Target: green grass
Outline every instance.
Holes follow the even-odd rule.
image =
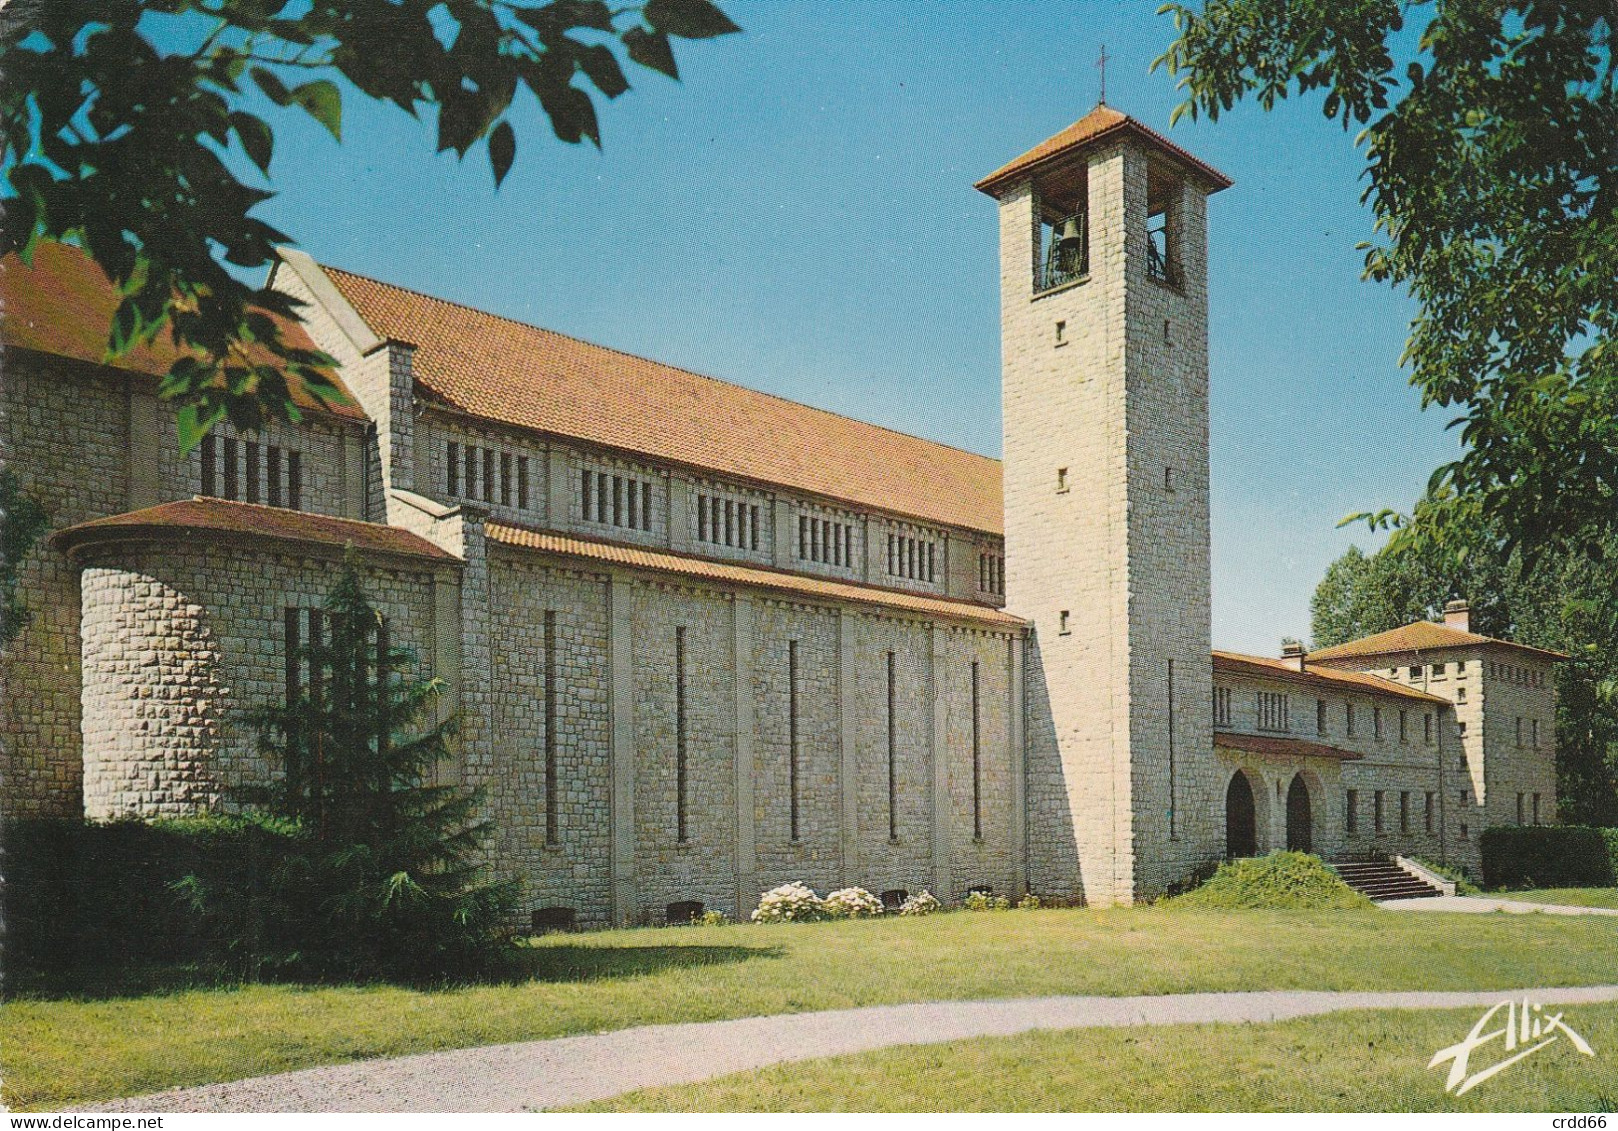
[[[1618,909],[1618,888],[1579,888],[1566,888],[1510,890],[1505,889],[1481,893],[1483,898],[1536,903],[1611,908]]]
[[[1618,920],[1600,917],[1391,915],[1380,910],[1325,912],[1208,912],[1167,906],[1108,910],[1042,910],[793,925],[630,930],[546,938],[534,949],[532,981],[428,991],[389,986],[352,987],[249,986],[94,999],[19,999],[0,1007],[0,1074],[8,1104],[37,1109],[354,1059],[647,1025],[902,1002],[1072,993],[1125,994],[1288,988],[1339,989],[1475,989],[1591,984],[1613,980]]]
[[[767,1068],[696,1084],[632,1092],[579,1110],[648,1112],[937,1111],[1326,1111],[1330,1112],[1613,1111],[1618,1100],[1611,1050],[1618,1046],[1618,1005],[1567,1007],[1565,1021],[1595,1049],[1594,1058],[1578,1054],[1564,1038],[1455,1098],[1444,1093],[1448,1067],[1427,1069],[1433,1053],[1464,1038],[1482,1010],[1352,1012],[1269,1024],[1178,1025],[1152,1028],[1071,1030],[898,1048]],[[1473,1054],[1472,1072],[1504,1059],[1498,1041]]]
[[[1316,856],[1296,851],[1281,851],[1261,857],[1245,858],[1222,863],[1208,882],[1177,898],[1179,906],[1212,909],[1324,910],[1369,908],[1372,901],[1347,885]]]

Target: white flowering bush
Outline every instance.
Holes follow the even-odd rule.
[[[1039,909],[1043,906],[1042,902],[1038,896],[1031,892],[1017,902],[1015,906],[1021,910],[1032,910]]]
[[[980,891],[973,891],[968,893],[963,902],[964,909],[968,911],[996,911],[1009,909],[1012,905],[1007,898]]]
[[[904,902],[899,911],[899,915],[914,916],[919,916],[932,914],[941,910],[942,906],[939,900],[926,890],[911,896]]]
[[[850,887],[830,892],[821,903],[826,917],[836,919],[846,918],[851,919],[874,917],[882,914],[883,907],[880,899],[869,891],[859,887]]]
[[[823,901],[808,887],[800,882],[791,882],[762,893],[758,908],[754,910],[751,917],[754,922],[767,923],[812,921],[825,917]]]

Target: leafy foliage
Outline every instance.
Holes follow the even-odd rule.
[[[1527,565],[1548,547],[1601,556],[1618,526],[1618,273],[1618,161],[1618,86],[1614,65],[1615,9],[1609,0],[1205,0],[1198,8],[1169,2],[1179,36],[1155,64],[1177,74],[1188,99],[1176,112],[1215,119],[1249,94],[1266,110],[1293,94],[1322,93],[1321,112],[1347,127],[1358,123],[1379,242],[1365,246],[1366,276],[1406,288],[1420,303],[1404,357],[1425,405],[1457,409],[1464,454],[1436,471],[1425,496],[1408,516],[1388,511],[1356,517],[1396,530],[1395,542],[1464,543],[1471,529],[1488,524]],[[1414,59],[1399,67],[1392,44],[1409,30],[1418,32]]]
[[[22,490],[14,474],[6,469],[0,469],[0,649],[10,644],[27,624],[29,614],[17,592],[21,564],[35,543],[48,527],[48,517],[38,502]]]
[[[1438,616],[1447,600],[1461,596],[1470,600],[1473,631],[1565,653],[1570,659],[1556,665],[1559,816],[1564,820],[1597,825],[1618,825],[1618,601],[1609,566],[1572,551],[1552,551],[1531,570],[1523,568],[1520,555],[1506,553],[1500,542],[1474,530],[1461,557],[1432,542],[1391,546],[1369,557],[1353,547],[1330,566],[1312,597],[1313,644],[1318,649]],[[1618,549],[1618,535],[1608,541]]]
[[[1484,829],[1480,844],[1484,884],[1491,889],[1510,887],[1610,886],[1618,882],[1614,874],[1618,864],[1609,852],[1609,843],[1605,835],[1613,830],[1563,825],[1559,826],[1501,826]]]
[[[17,250],[25,261],[42,238],[83,245],[124,294],[110,329],[108,355],[115,358],[165,332],[183,350],[160,389],[179,403],[182,446],[188,449],[221,418],[244,430],[300,416],[287,388],[289,375],[328,405],[342,396],[322,370],[332,359],[288,343],[279,320],[296,318],[296,301],[240,281],[227,269],[264,267],[289,237],[250,214],[273,194],[236,176],[231,158],[239,154],[268,179],[276,147],[271,106],[308,115],[340,140],[345,87],[413,114],[436,113],[437,148],[462,156],[484,141],[497,186],[515,163],[517,139],[509,113],[520,90],[531,93],[561,141],[601,143],[593,92],[611,100],[630,88],[615,46],[633,63],[678,78],[671,40],[707,38],[740,30],[709,0],[653,0],[616,9],[598,0],[311,0],[46,0],[13,4],[0,13],[0,119],[6,224],[0,254]],[[191,48],[163,49],[174,38]]]
[[[1216,909],[1238,909],[1319,910],[1368,908],[1373,906],[1368,898],[1349,887],[1316,856],[1296,851],[1278,851],[1265,856],[1226,861],[1203,886],[1167,901],[1169,906]]]
[[[478,857],[492,826],[476,816],[481,799],[454,786],[429,784],[435,766],[449,756],[447,741],[452,719],[415,733],[406,730],[431,707],[439,691],[438,681],[405,679],[410,654],[389,646],[385,624],[368,602],[352,562],[348,562],[325,605],[323,619],[329,627],[302,649],[311,675],[293,701],[255,713],[263,750],[281,772],[276,781],[248,792],[276,816],[293,822],[307,834],[283,868],[282,882],[298,894],[291,913],[299,919],[293,932],[305,947],[300,965],[321,975],[435,977],[464,973],[490,954],[516,896],[513,885],[487,878]]]

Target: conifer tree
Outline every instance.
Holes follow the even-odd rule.
[[[262,751],[279,772],[273,782],[253,792],[272,814],[297,823],[300,847],[281,868],[282,904],[292,909],[283,929],[295,953],[293,967],[319,976],[437,978],[467,974],[494,953],[516,892],[512,884],[490,878],[478,856],[493,827],[479,812],[478,794],[432,781],[435,768],[448,757],[452,718],[413,731],[441,693],[439,680],[411,678],[412,656],[390,644],[386,621],[368,601],[351,557],[322,608],[308,616],[299,645],[288,649],[298,661],[296,684],[285,703],[253,713]]]

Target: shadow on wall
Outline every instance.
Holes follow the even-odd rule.
[[[1031,633],[1026,646],[1025,679],[1026,794],[1029,889],[1038,895],[1087,900],[1069,798],[1070,787],[1062,764],[1037,635]]]

